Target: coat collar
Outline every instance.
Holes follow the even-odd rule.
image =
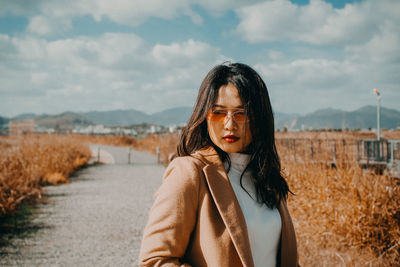
[[[225,225],[227,227],[233,243],[244,266],[254,267],[254,266],[247,229],[246,221],[242,212],[240,206],[219,155],[213,147],[208,147],[195,152],[191,156],[197,158],[205,164],[203,171],[212,196]],[[282,227],[278,261],[280,266],[298,266],[298,258],[295,232],[285,200],[283,200],[278,207],[282,223]]]
[[[209,147],[198,151],[191,155],[202,161],[205,165],[203,171],[211,193],[218,210],[231,237],[233,243],[244,266],[254,267],[254,265],[251,251],[246,222],[243,214],[222,162],[221,161],[219,155],[213,147]]]

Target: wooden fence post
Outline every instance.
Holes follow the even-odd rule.
[[[313,143],[312,139],[311,141],[310,139],[311,147],[311,159],[315,158],[314,157]]]

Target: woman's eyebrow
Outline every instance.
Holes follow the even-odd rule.
[[[224,108],[228,108],[226,106],[217,104],[214,104],[213,107]],[[239,109],[240,108],[244,108],[244,105],[240,105],[233,108]]]

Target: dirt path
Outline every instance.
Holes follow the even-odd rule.
[[[153,201],[153,194],[160,184],[164,169],[163,165],[156,165],[156,157],[142,152],[132,151],[131,158],[132,164],[127,164],[127,148],[119,148],[102,146],[101,150],[108,152],[108,157],[112,157],[114,164],[100,165],[81,170],[73,177],[70,184],[46,187],[44,196],[47,201],[38,205],[34,208],[28,223],[22,227],[22,234],[12,235],[6,245],[0,247],[0,266],[136,266],[142,232],[147,219],[147,213]]]

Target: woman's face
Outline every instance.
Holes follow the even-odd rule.
[[[207,119],[208,133],[213,143],[225,152],[230,153],[241,152],[245,150],[252,140],[251,132],[248,119],[245,108],[241,100],[237,89],[235,85],[229,83],[220,87],[216,101],[212,109],[208,112]]]

